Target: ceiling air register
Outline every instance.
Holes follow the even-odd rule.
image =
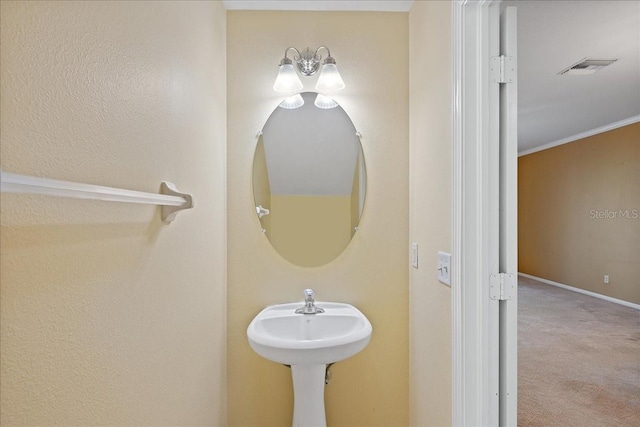
[[[592,74],[601,69],[617,61],[617,59],[606,59],[584,58],[578,62],[564,69],[557,74],[562,75],[585,75]]]

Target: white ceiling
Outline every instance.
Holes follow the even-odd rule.
[[[613,1],[609,0],[578,1],[574,0],[508,0],[502,6],[516,6],[518,10],[518,100],[519,152],[523,154],[567,142],[618,126],[640,121],[640,0]],[[224,0],[227,9],[282,10],[341,10],[408,11],[413,1],[404,0],[342,1],[322,1]],[[557,75],[560,71],[586,57],[619,59],[614,64],[591,75]]]
[[[519,151],[523,153],[534,151],[542,146],[551,146],[618,125],[640,120],[640,1],[506,1],[505,5],[518,7],[518,103]],[[586,57],[603,58],[617,58],[617,62],[591,75],[557,75],[560,71]]]

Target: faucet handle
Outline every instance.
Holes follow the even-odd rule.
[[[304,292],[305,301],[309,301],[313,302],[315,293],[312,289],[306,288],[308,289],[304,289],[303,294]]]

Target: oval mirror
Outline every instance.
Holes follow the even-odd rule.
[[[253,188],[256,210],[264,232],[274,248],[286,259],[299,266],[309,267],[324,265],[339,255],[349,243],[357,228],[363,209],[366,185],[366,173],[363,152],[356,130],[349,117],[336,102],[312,92],[306,92],[286,100],[278,106],[268,119],[256,146],[253,168]]]

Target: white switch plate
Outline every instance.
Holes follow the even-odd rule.
[[[411,246],[411,263],[413,267],[417,269],[418,267],[418,243],[412,243]]]
[[[450,272],[451,258],[451,254],[443,252],[438,252],[438,269],[437,267],[438,275],[438,280],[442,283],[451,286],[450,281]]]

